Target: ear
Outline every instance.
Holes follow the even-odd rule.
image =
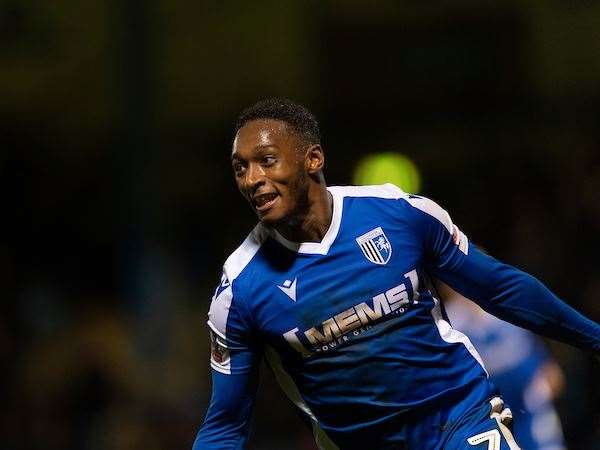
[[[305,157],[305,165],[306,169],[309,174],[315,174],[323,170],[325,160],[323,151],[322,147],[318,144],[313,144],[306,150]]]

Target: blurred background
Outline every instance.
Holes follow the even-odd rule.
[[[347,184],[365,179],[358,162],[377,153],[402,154],[415,190],[440,202],[470,238],[494,255],[538,276],[571,305],[600,322],[600,263],[600,2],[590,0],[406,1],[219,1],[143,0],[74,1],[1,0],[0,9],[0,178],[3,188],[3,238],[0,242],[1,317],[0,450],[190,449],[211,395],[206,313],[224,261],[251,229],[256,219],[235,189],[229,161],[232,129],[239,110],[264,97],[288,97],[312,109],[321,121],[329,184]],[[567,346],[546,341],[565,378],[557,404],[568,449],[600,449],[600,365],[588,355]],[[268,373],[264,370],[250,449],[315,449],[309,433]]]

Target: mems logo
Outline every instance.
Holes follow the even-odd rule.
[[[357,336],[370,327],[374,322],[382,320],[395,314],[403,314],[409,305],[418,303],[418,276],[416,270],[412,270],[404,275],[407,281],[402,283],[374,296],[368,301],[361,302],[325,320],[318,326],[313,327],[301,333],[298,328],[291,329],[282,335],[296,351],[307,357],[319,352],[328,351],[349,340],[353,336]],[[413,295],[410,299],[406,283],[411,285]],[[301,340],[306,340],[309,344],[308,348]]]

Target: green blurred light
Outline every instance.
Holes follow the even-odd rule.
[[[353,182],[357,185],[367,185],[388,183],[392,183],[398,186],[403,190],[410,193],[418,193],[421,187],[421,177],[418,169],[414,162],[400,153],[388,152],[384,153],[372,154],[360,160],[354,171]]]

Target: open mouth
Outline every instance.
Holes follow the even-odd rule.
[[[267,210],[271,208],[278,199],[279,195],[275,193],[267,193],[261,194],[253,197],[253,203],[257,211],[261,211],[262,212]]]

